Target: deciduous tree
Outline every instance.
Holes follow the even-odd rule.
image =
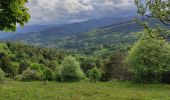
[[[17,24],[18,24],[23,27],[25,23],[27,23],[30,18],[30,16],[28,12],[28,8],[24,5],[29,1],[27,0],[0,0],[0,30],[9,31],[16,31]]]

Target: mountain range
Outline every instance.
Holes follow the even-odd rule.
[[[105,18],[100,19],[90,20],[83,22],[75,23],[60,25],[40,25],[26,26],[23,30],[19,29],[18,30],[19,33],[15,33],[11,35],[11,33],[2,39],[1,40],[5,41],[9,40],[10,41],[18,41],[33,45],[50,47],[57,48],[63,48],[76,50],[81,51],[86,48],[88,47],[88,52],[91,48],[95,49],[101,47],[101,45],[113,47],[124,44],[128,45],[132,44],[138,39],[139,35],[133,33],[135,33],[143,30],[143,27],[137,23],[133,20],[133,19],[138,16],[129,16],[125,17],[121,17]],[[150,24],[151,26],[155,26],[158,24],[155,20],[146,18],[148,19],[146,19]],[[164,27],[167,27],[162,24],[160,24]],[[142,17],[137,17],[140,18]]]
[[[134,19],[133,18],[133,16],[130,16],[126,17],[117,17],[109,18],[95,19],[82,22],[73,23],[69,24],[55,25],[26,25],[24,28],[18,27],[16,32],[12,33],[13,32],[3,33],[5,32],[0,32],[1,36],[1,38],[4,37],[7,39],[10,38],[9,39],[13,39],[17,40],[15,39],[16,37],[19,41],[21,37],[22,39],[23,37],[23,33],[25,37],[29,36],[33,35],[32,34],[52,36],[58,35],[62,36],[66,36],[68,35],[81,33],[92,29],[106,26],[111,25],[114,23],[118,23],[123,22],[130,20]],[[9,35],[10,36],[12,37],[9,38]]]

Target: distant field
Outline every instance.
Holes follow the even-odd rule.
[[[0,100],[170,100],[170,85],[152,84],[154,85],[144,84],[146,85],[142,84],[122,83],[116,82],[98,83],[80,82],[70,83],[66,83],[48,82],[47,85],[44,85],[40,82],[17,82],[9,81],[11,82],[6,82],[0,83]]]

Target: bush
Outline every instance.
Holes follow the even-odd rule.
[[[36,70],[30,69],[28,69],[24,71],[22,75],[22,81],[32,81],[41,79],[41,75],[39,73],[38,74]]]
[[[1,64],[1,69],[6,73],[7,77],[12,77],[13,78],[17,73],[17,68],[14,66],[13,66],[10,58],[6,56],[5,55],[2,59]]]
[[[47,68],[46,69],[43,73],[44,77],[45,75],[45,80],[52,81],[54,78],[54,74],[52,70],[53,69]]]
[[[102,67],[102,72],[103,70],[102,75],[102,79],[100,80],[105,81],[109,81],[113,79],[120,80],[127,80],[131,77],[130,76],[128,72],[128,70],[125,66],[123,62],[125,57],[125,54],[120,52],[116,52],[115,54],[110,57],[108,61],[104,61],[107,62],[104,64],[106,65]]]
[[[86,59],[85,57],[81,63],[81,67],[84,72],[84,73],[88,73],[86,72],[96,66],[95,59],[91,57],[87,57]]]
[[[170,71],[166,71],[162,73],[161,76],[161,82],[164,83],[170,84]]]
[[[48,68],[55,69],[58,64],[56,61],[51,61],[48,66]]]
[[[30,69],[37,70],[45,70],[45,66],[42,64],[37,63],[34,63],[30,64]]]
[[[85,78],[85,76],[83,72],[80,67],[79,62],[77,62],[75,58],[70,56],[66,57],[62,63],[61,67],[60,68],[59,72],[61,79],[62,82],[67,81],[67,82],[74,81],[79,81]]]
[[[146,83],[156,82],[154,81],[160,82],[160,81],[162,70],[167,70],[167,72],[170,68],[170,47],[168,43],[158,35],[153,35],[153,37],[146,36],[138,41],[129,52],[129,54],[125,61],[127,65],[128,65],[130,70],[128,71],[132,72],[134,81],[137,82],[142,82]],[[162,76],[166,76],[168,75],[164,75]],[[145,38],[146,37],[148,38]]]
[[[23,75],[17,75],[13,78],[17,81],[21,81],[23,79]]]
[[[55,77],[54,75],[56,81],[61,81],[61,78],[59,70],[60,72],[60,67],[62,66],[58,66],[57,68],[56,66],[54,73],[55,73]]]
[[[5,75],[5,74],[0,68],[0,81],[2,81],[4,79]]]
[[[21,74],[22,74],[23,71],[27,69],[28,65],[28,63],[26,62],[21,62],[18,69],[18,73]]]
[[[100,80],[101,76],[101,72],[100,69],[99,69],[96,67],[95,67],[88,72],[89,74],[89,80],[92,82],[98,82],[96,81]]]

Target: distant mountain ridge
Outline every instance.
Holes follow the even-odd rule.
[[[39,32],[43,30],[47,29],[51,27],[56,27],[61,25],[26,25],[22,28],[23,27],[18,27],[16,31],[17,32],[4,32],[0,31],[0,39],[2,39],[6,38],[6,39],[10,37],[12,37],[16,35],[18,35],[18,33],[23,33],[21,34],[25,33],[23,34],[33,32]]]
[[[101,47],[114,48],[114,45],[116,49],[117,48],[116,46],[132,44],[133,43],[137,40],[137,36],[135,34],[131,34],[129,33],[135,31],[133,30],[127,33],[122,31],[127,31],[121,28],[126,27],[127,30],[130,23],[129,24],[129,20],[127,24],[125,21],[125,23],[114,25],[110,25],[107,27],[98,28],[92,29],[91,30],[80,33],[63,35],[61,34],[51,35],[39,33],[29,33],[29,35],[28,37],[28,33],[24,34],[21,34],[15,38],[16,39],[12,41],[19,41],[33,45],[40,46],[50,47],[55,48],[60,48],[69,50],[74,51],[85,54],[93,54],[95,50],[96,51],[100,50]],[[131,23],[132,24],[133,20]],[[141,30],[141,27],[140,28]]]
[[[97,49],[100,45],[111,46],[125,44],[131,44],[135,42],[137,38],[135,37],[137,36],[132,34],[143,30],[143,27],[134,21],[134,17],[130,16],[131,17],[121,17],[113,19],[111,18],[86,21],[87,22],[74,23],[60,26],[56,27],[51,27],[46,29],[39,32],[24,33],[20,33],[5,39],[4,40],[16,41],[20,41],[26,43],[41,46],[52,47],[57,48],[76,49],[80,49],[88,47],[92,47],[97,46]],[[152,19],[146,19],[150,24],[152,27],[156,26],[157,22]],[[164,27],[167,27],[162,24],[160,24]]]
[[[30,26],[29,27],[27,26],[23,29],[27,30],[25,32],[19,31],[23,33],[19,33],[11,36],[3,40],[23,40],[25,37],[27,41],[28,36],[29,37],[33,37],[37,38],[42,39],[49,37],[50,39],[56,37],[60,37],[73,35],[85,32],[95,28],[98,28],[106,26],[111,25],[114,23],[116,24],[117,23],[128,21],[133,19],[135,17],[133,16],[130,16],[126,17],[120,17],[106,18],[90,20],[83,22],[69,24],[57,26],[53,25],[53,26],[48,25],[40,26],[35,26],[36,27],[34,28],[34,26]],[[35,30],[34,32],[33,29],[35,29]],[[42,28],[45,27],[44,29]],[[29,32],[28,30],[29,28]]]
[[[92,29],[106,26],[111,25],[114,23],[117,24],[115,23],[119,23],[132,20],[135,17],[133,16],[130,16],[126,17],[120,17],[106,18],[91,20],[83,22],[76,23],[64,25],[60,27],[56,27],[50,28],[46,30],[39,32],[42,34],[49,34],[47,35],[51,34],[54,35],[58,34],[61,35],[76,34],[84,32],[89,30]]]

